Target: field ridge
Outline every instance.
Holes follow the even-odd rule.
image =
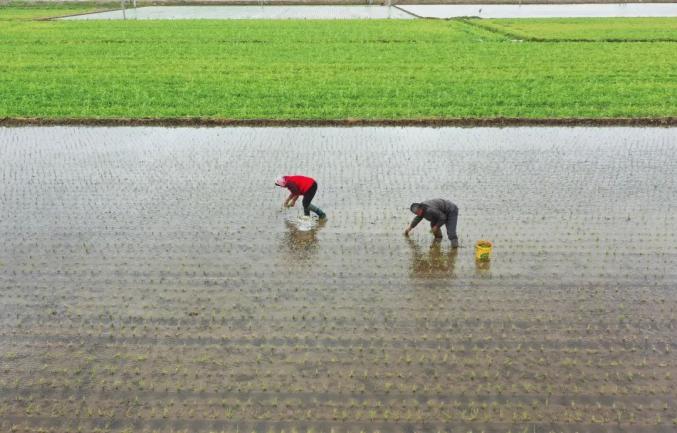
[[[453,118],[372,119],[347,118],[343,119],[246,119],[189,117],[167,118],[124,118],[120,117],[102,118],[95,117],[71,118],[62,118],[36,117],[32,118],[14,117],[0,118],[0,127],[41,126],[215,126],[295,127],[304,126],[314,127],[331,126],[342,127],[365,126],[425,126],[432,127],[455,126],[476,126],[495,127],[518,126],[631,126],[644,127],[651,126],[670,127],[677,126],[677,116],[670,117],[608,118],[549,118],[503,117]]]

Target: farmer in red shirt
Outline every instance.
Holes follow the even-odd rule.
[[[305,216],[309,216],[311,210],[321,219],[326,218],[326,214],[319,208],[311,204],[311,202],[315,195],[317,190],[317,182],[313,179],[309,177],[297,175],[293,176],[283,176],[278,178],[275,182],[276,186],[284,187],[290,190],[290,194],[285,200],[283,206],[287,207],[291,207],[295,206],[296,201],[300,195],[304,196],[302,202]]]

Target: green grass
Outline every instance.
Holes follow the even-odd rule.
[[[474,20],[477,24],[516,36],[525,39],[556,40],[619,41],[627,40],[634,41],[645,41],[668,40],[677,42],[677,18],[617,18],[613,19],[599,18],[577,18],[575,19],[512,19],[490,20]]]
[[[511,42],[509,38],[460,21],[165,21],[48,22],[8,20],[0,25],[0,117],[95,117],[175,117],[194,116],[237,119],[267,118],[274,119],[395,119],[433,117],[652,117],[677,115],[677,47],[676,43]]]
[[[112,3],[106,4],[96,4],[92,2],[70,3],[42,3],[20,2],[10,2],[8,5],[0,6],[0,21],[17,20],[31,20],[84,13],[102,10],[113,9],[119,7],[119,3],[116,5]]]

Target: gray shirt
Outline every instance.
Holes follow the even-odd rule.
[[[421,222],[423,218],[431,222],[432,225],[437,226],[445,223],[450,215],[458,211],[457,206],[449,200],[439,199],[432,199],[421,202],[421,204],[425,206],[425,211],[423,217],[417,216],[411,221],[411,228],[413,228]]]

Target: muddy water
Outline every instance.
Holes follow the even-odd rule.
[[[311,273],[368,271],[380,265],[396,278],[410,273],[411,246],[401,234],[412,215],[408,210],[410,202],[437,197],[449,198],[460,206],[459,233],[463,248],[454,271],[460,280],[474,277],[473,244],[478,239],[490,239],[496,244],[492,276],[507,276],[527,272],[532,277],[564,279],[593,278],[601,271],[616,275],[610,281],[641,278],[650,273],[659,281],[675,272],[662,266],[675,241],[676,154],[674,129],[508,128],[504,129],[326,128],[270,129],[56,128],[2,129],[5,181],[2,226],[8,239],[33,242],[32,256],[51,243],[69,244],[79,261],[83,244],[103,255],[107,246],[129,248],[128,253],[177,264],[196,254],[215,266],[275,267],[279,272],[292,273],[296,239],[302,242],[304,233],[291,235],[284,219],[301,213],[300,200],[293,211],[281,211],[284,192],[272,184],[278,174],[304,173],[317,178],[320,188],[314,202],[330,214],[329,223],[314,234]],[[426,252],[431,240],[428,226],[420,224],[413,238],[415,246]],[[3,262],[18,259],[8,251],[4,251]]]
[[[677,130],[665,128],[98,128],[1,128],[0,243],[0,430],[52,428],[56,431],[97,428],[217,431],[247,427],[258,431],[300,429],[352,431],[375,425],[382,431],[456,428],[503,432],[507,423],[525,428],[537,419],[562,431],[600,431],[615,422],[637,431],[671,431],[677,366],[674,362],[677,262]],[[411,218],[409,203],[435,197],[449,198],[459,205],[460,250],[450,251],[448,241],[434,242],[424,222],[407,239],[401,234]],[[328,221],[307,232],[290,223],[302,209],[280,210],[285,194],[273,184],[277,175],[300,172],[317,178],[319,189],[314,202],[328,214]],[[476,264],[472,246],[477,239],[493,240],[495,248],[490,264]]]

